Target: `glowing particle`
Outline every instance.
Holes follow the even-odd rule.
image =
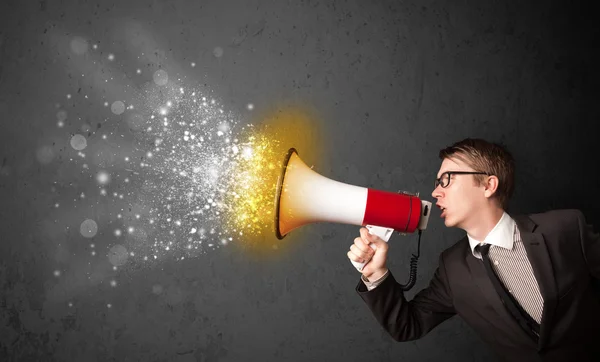
[[[58,121],[57,123],[57,127],[61,128],[64,127],[64,121]]]
[[[193,67],[197,66],[196,65],[196,63],[192,62],[191,65]]]
[[[222,136],[224,133],[222,131],[218,131],[217,134],[218,136]]]
[[[116,287],[117,285],[117,284],[116,280],[111,280],[110,283],[111,287]]]
[[[108,56],[108,60],[111,61],[113,61],[115,58],[114,54],[109,54]]]
[[[134,232],[135,231],[134,227],[130,227],[132,226],[128,227],[128,233],[130,233],[130,234]]]
[[[252,157],[252,153],[253,153],[251,148],[249,147],[244,147],[243,151],[242,152],[242,156],[246,159],[250,159]]]
[[[73,307],[73,303],[71,302],[69,302],[68,305],[69,307]]]
[[[163,86],[167,84],[168,80],[168,76],[167,72],[161,69],[159,70],[157,70],[153,75],[153,79],[156,84],[160,86]]]
[[[232,150],[234,154],[237,154],[239,152],[239,148],[235,145],[233,147],[232,145]]]
[[[141,72],[141,69],[137,69],[136,73],[139,74],[141,74],[142,70]]]
[[[175,224],[179,226],[181,226],[181,222],[182,221],[178,220],[174,222],[176,223]]]
[[[108,107],[109,103],[108,102],[104,102],[104,106],[107,107]]]
[[[67,96],[67,99],[71,99],[71,94],[67,94],[66,98]]]
[[[101,170],[96,175],[96,179],[99,185],[105,185],[107,184],[111,181],[111,177],[109,173],[107,171]]]
[[[72,147],[76,150],[80,151],[86,148],[87,146],[87,141],[86,139],[83,135],[77,134],[71,138],[70,143]]]
[[[96,44],[94,44],[93,47],[94,50],[98,49],[98,45]]]
[[[96,222],[95,221],[90,219],[86,219],[81,223],[80,228],[80,232],[83,236],[87,238],[91,238],[95,236],[96,235],[98,230],[98,226]]]
[[[53,274],[54,274],[55,277],[59,277],[61,274],[60,270],[55,270]]]
[[[55,203],[54,207],[55,205],[55,208],[58,208],[60,206],[59,203]]]
[[[112,308],[112,304],[108,303],[107,306],[107,308]]]
[[[249,110],[253,110],[254,109],[254,105],[251,103],[247,105],[247,109]]]
[[[114,235],[118,237],[122,235],[122,231],[120,229],[116,229],[114,232]]]
[[[101,189],[100,192],[100,193],[102,196],[106,196],[107,195],[107,191],[105,189]]]
[[[122,114],[125,110],[125,104],[121,101],[114,101],[111,106],[111,110],[114,114],[118,115]]]
[[[129,161],[129,157],[125,157],[124,159],[127,163]]]

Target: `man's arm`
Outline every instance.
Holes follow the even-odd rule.
[[[583,253],[587,263],[590,273],[595,279],[600,280],[600,235],[596,232],[591,224],[587,224],[585,217],[581,211],[578,211],[578,218],[580,237]]]
[[[428,287],[420,291],[411,301],[407,301],[401,288],[389,270],[381,284],[369,291],[361,279],[355,289],[371,310],[378,321],[389,334],[397,341],[408,341],[421,338],[442,322],[455,315],[455,311],[453,306],[451,292],[449,288],[444,262],[442,255],[437,269]]]

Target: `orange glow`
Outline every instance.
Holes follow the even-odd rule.
[[[259,125],[251,128],[238,139],[242,154],[229,190],[227,203],[230,211],[224,219],[228,229],[235,231],[242,247],[251,249],[262,254],[280,250],[293,239],[293,234],[279,241],[275,235],[274,220],[276,187],[286,152],[292,147],[296,149],[308,166],[313,165],[316,159],[323,154],[321,146],[316,118],[306,110],[291,107],[277,110],[265,116]]]

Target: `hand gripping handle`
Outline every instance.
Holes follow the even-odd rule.
[[[387,242],[393,233],[394,229],[369,225],[365,225],[371,235],[376,235],[386,242]],[[366,264],[370,261],[370,259],[361,263],[350,260],[357,270],[361,272]],[[371,243],[369,246],[375,250],[375,245]]]

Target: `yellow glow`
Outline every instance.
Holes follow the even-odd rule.
[[[307,165],[313,165],[317,155],[322,156],[322,152],[319,141],[317,119],[305,109],[285,108],[264,116],[260,125],[251,129],[245,134],[240,137],[240,151],[242,155],[233,178],[227,201],[230,210],[225,221],[230,230],[235,230],[238,240],[244,240],[244,246],[257,247],[260,252],[279,250],[283,242],[291,240],[289,235],[283,241],[276,238],[274,225],[275,197],[278,178],[281,172],[284,158],[289,148],[296,148],[300,156]]]

